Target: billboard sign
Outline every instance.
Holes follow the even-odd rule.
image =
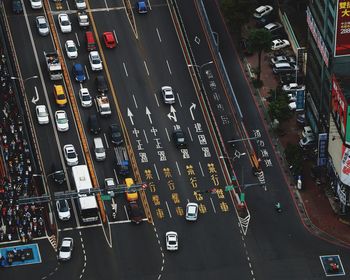
[[[350,1],[346,0],[337,0],[336,15],[336,26],[335,39],[334,56],[346,56],[350,55]]]
[[[334,118],[335,121],[340,130],[343,140],[346,133],[347,116],[348,106],[348,105],[341,88],[335,76],[333,76],[332,79],[332,111]]]
[[[327,163],[327,144],[328,134],[326,133],[320,133],[318,137],[318,152],[317,165],[320,166],[325,166]]]
[[[341,162],[341,166],[340,179],[343,184],[350,186],[350,150],[349,148],[345,148],[343,152],[342,160]]]
[[[309,6],[306,11],[307,19],[307,23],[310,31],[314,39],[319,50],[326,65],[328,68],[329,62],[329,54],[328,50],[326,46],[319,30],[313,17],[309,8]]]

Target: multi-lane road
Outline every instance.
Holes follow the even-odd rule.
[[[125,209],[126,201],[123,195],[117,197],[118,207],[117,221],[111,221],[109,200],[104,201],[107,212],[107,226],[97,225],[86,226],[79,218],[75,201],[70,201],[73,216],[69,222],[58,222],[58,237],[71,236],[75,241],[75,248],[71,262],[58,264],[55,253],[47,241],[39,240],[43,264],[34,266],[18,267],[4,271],[4,277],[39,279],[49,278],[56,279],[111,279],[233,279],[320,279],[325,275],[318,256],[333,254],[340,255],[343,261],[350,261],[347,251],[318,239],[305,230],[296,211],[264,125],[239,62],[224,26],[215,1],[205,1],[214,30],[219,34],[220,46],[243,115],[243,120],[237,120],[232,99],[222,85],[222,78],[217,70],[218,63],[208,43],[208,36],[199,13],[197,1],[177,1],[189,45],[185,47],[175,13],[165,0],[149,0],[149,14],[139,16],[134,9],[135,30],[122,0],[89,0],[90,31],[94,33],[104,65],[103,73],[108,82],[112,114],[110,118],[100,118],[102,136],[108,157],[102,162],[95,161],[92,149],[93,137],[88,130],[87,121],[89,115],[97,114],[96,107],[82,108],[78,99],[79,85],[70,74],[73,64],[79,62],[86,66],[87,80],[82,84],[89,89],[94,98],[97,94],[95,79],[97,74],[91,71],[85,39],[85,30],[79,28],[73,0],[66,0],[62,6],[48,0],[45,9],[32,10],[27,0],[23,16],[12,14],[10,5],[6,3],[7,16],[22,78],[38,75],[40,79],[30,79],[25,82],[26,95],[42,162],[50,193],[75,189],[70,168],[65,163],[61,150],[65,144],[74,144],[79,156],[79,164],[92,162],[91,167],[98,185],[103,188],[104,178],[113,177],[119,184],[124,182],[117,172],[115,151],[109,135],[109,126],[115,123],[121,126],[130,157],[134,161],[133,170],[135,181],[147,182],[146,199],[138,203],[144,207],[145,222],[140,225],[131,224]],[[232,193],[224,191],[229,182],[230,172],[220,157],[227,155],[220,144],[230,140],[256,136],[266,147],[264,162],[266,189],[257,187],[247,191],[247,201],[251,217],[247,235],[242,234]],[[67,78],[55,84],[65,84],[66,93],[71,92],[66,110],[71,128],[66,132],[57,132],[53,113],[58,110],[53,93],[54,82],[49,80],[43,53],[57,48],[61,51],[68,74]],[[257,178],[251,175],[251,166],[246,143],[237,142],[234,149],[226,147],[237,177],[248,183],[257,183]],[[38,125],[35,115],[35,104],[31,101],[35,93],[34,87],[38,89],[39,99],[36,104],[46,104],[50,114],[50,125]],[[39,14],[55,19],[48,37],[39,36],[34,20]],[[165,249],[165,231],[176,230],[180,237],[179,252],[168,253]],[[199,203],[199,220],[194,223],[186,222],[184,216],[187,201]],[[57,23],[57,14],[67,11],[72,21],[72,33],[62,34]],[[173,86],[177,102],[171,106],[163,104],[159,89],[166,85]],[[173,127],[180,127],[186,132],[187,148],[176,148],[172,138]],[[78,47],[78,58],[74,60],[67,59],[63,47],[66,40],[74,40]],[[118,44],[115,49],[106,49],[101,37],[104,31],[115,32]],[[48,174],[63,168],[67,178],[65,185],[56,185]],[[198,87],[198,76],[191,75],[195,68],[201,76],[211,108],[205,106],[203,94]],[[276,215],[272,206],[276,200],[282,201],[285,210],[282,215]],[[193,56],[195,61],[189,61],[189,51]],[[205,192],[215,187],[216,193]],[[242,121],[245,135],[240,133]],[[243,156],[234,156],[235,149]],[[88,153],[82,146],[88,144]],[[220,134],[214,133],[219,128]]]

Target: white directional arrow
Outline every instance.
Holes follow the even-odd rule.
[[[38,91],[36,86],[33,88],[35,89],[35,93],[36,93],[35,97],[32,98],[31,102],[36,105],[36,104],[39,100],[39,96]]]
[[[170,113],[167,114],[167,115],[169,119],[175,121],[173,122],[177,122],[176,111],[175,109],[171,104],[170,109]]]
[[[132,124],[133,125],[134,125],[133,118],[134,115],[133,114],[129,108],[127,108],[127,115],[130,119],[130,121]]]
[[[151,124],[152,124],[151,113],[146,105],[146,115],[148,116],[150,123]]]
[[[190,109],[190,113],[193,121],[195,120],[195,118],[193,114],[193,110],[197,109],[196,108],[196,104],[194,103],[192,103],[192,104],[189,109]]]

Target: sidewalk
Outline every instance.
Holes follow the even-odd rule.
[[[341,219],[339,215],[334,211],[338,204],[327,194],[327,186],[318,186],[313,178],[311,178],[311,168],[314,163],[310,160],[306,161],[304,161],[303,172],[303,189],[297,192],[302,201],[303,207],[306,213],[301,213],[300,208],[298,209],[301,215],[306,217],[311,222],[303,222],[307,225],[310,223],[312,224],[308,227],[312,229],[313,233],[329,240],[335,242],[350,246],[350,225],[345,219]],[[264,83],[262,88],[260,88],[260,96],[266,108],[269,105],[266,99],[269,95],[268,93],[270,89],[275,89],[278,85],[278,80],[272,72],[272,70],[269,64],[269,54],[262,54],[261,79]],[[282,124],[281,125],[284,135],[278,138],[283,148],[286,148],[287,144],[297,144],[300,138],[301,132],[301,128],[297,126],[296,120],[294,115],[289,121]],[[249,64],[251,68],[256,68],[258,64],[257,54],[245,58]],[[299,202],[301,201],[296,201],[297,206]]]

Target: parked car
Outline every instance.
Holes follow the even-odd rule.
[[[72,256],[73,246],[73,238],[68,237],[64,237],[66,238],[63,238],[61,245],[59,248],[58,253],[58,260],[62,261],[66,261],[70,260]]]
[[[285,63],[277,63],[273,66],[272,70],[274,74],[287,73],[295,72],[298,68],[295,64]]]
[[[305,85],[300,85],[296,83],[290,83],[282,86],[282,90],[285,92],[294,92],[298,90],[303,90],[305,89]]]
[[[48,124],[49,122],[49,114],[46,105],[37,105],[35,108],[37,119],[39,124]]]
[[[277,40],[273,40],[272,43],[271,49],[272,51],[279,50],[286,47],[290,46],[290,42],[288,40],[284,39],[275,39]]]
[[[255,19],[259,19],[263,17],[268,15],[268,14],[272,13],[273,9],[273,7],[268,5],[262,5],[255,9],[254,14],[253,12],[253,16]]]
[[[116,46],[116,40],[114,36],[113,32],[104,32],[103,35],[103,39],[106,47],[109,48],[115,48]]]
[[[304,138],[300,139],[299,144],[301,148],[306,149],[310,147],[312,147],[316,144],[316,140],[314,136],[310,136],[306,137],[302,137]]]
[[[288,108],[291,112],[292,111],[296,110],[296,102],[294,101],[293,101],[288,104]]]
[[[300,83],[303,84],[304,82],[304,77],[300,71],[298,71],[298,75],[296,79],[296,70],[291,72],[285,72],[287,73],[281,72],[279,76],[279,81],[282,85],[292,83],[296,81],[296,80]],[[289,64],[292,65],[293,67],[297,67],[296,66],[295,64]]]
[[[45,36],[49,34],[50,31],[49,26],[47,20],[44,16],[37,16],[36,19],[36,24],[38,31],[41,36]]]
[[[178,235],[177,233],[173,231],[168,231],[170,232],[166,232],[166,247],[168,251],[174,251],[178,250]]]
[[[276,20],[276,16],[274,12],[271,12],[271,13],[262,17],[258,19],[255,19],[256,23],[255,23],[257,28],[261,28],[270,23],[275,21]]]
[[[166,104],[174,104],[175,102],[175,96],[171,87],[169,86],[163,86],[161,89],[163,101]]]
[[[274,64],[281,63],[286,63],[295,64],[296,62],[294,57],[290,56],[276,56],[272,58],[271,57],[270,63],[273,67]]]
[[[76,45],[73,40],[67,40],[65,43],[65,47],[66,53],[68,57],[68,58],[73,59],[77,58],[78,56],[78,51]]]
[[[61,200],[56,200],[56,207],[58,215],[58,218],[63,221],[65,221],[69,220],[71,216],[70,212],[70,208],[68,203],[66,199],[59,199]]]
[[[305,126],[302,131],[302,136],[305,137],[315,137],[314,134],[314,133],[311,127],[309,126]]]
[[[68,14],[64,13],[60,13],[58,16],[58,22],[62,33],[70,33],[72,30],[71,22],[70,22]]]
[[[86,9],[87,7],[86,2],[85,4],[85,0],[75,0],[75,5],[78,10],[82,9]]]
[[[278,22],[272,22],[274,23],[270,23],[264,26],[264,29],[268,31],[272,34],[280,33],[280,32],[284,31],[284,28],[282,24]]]

